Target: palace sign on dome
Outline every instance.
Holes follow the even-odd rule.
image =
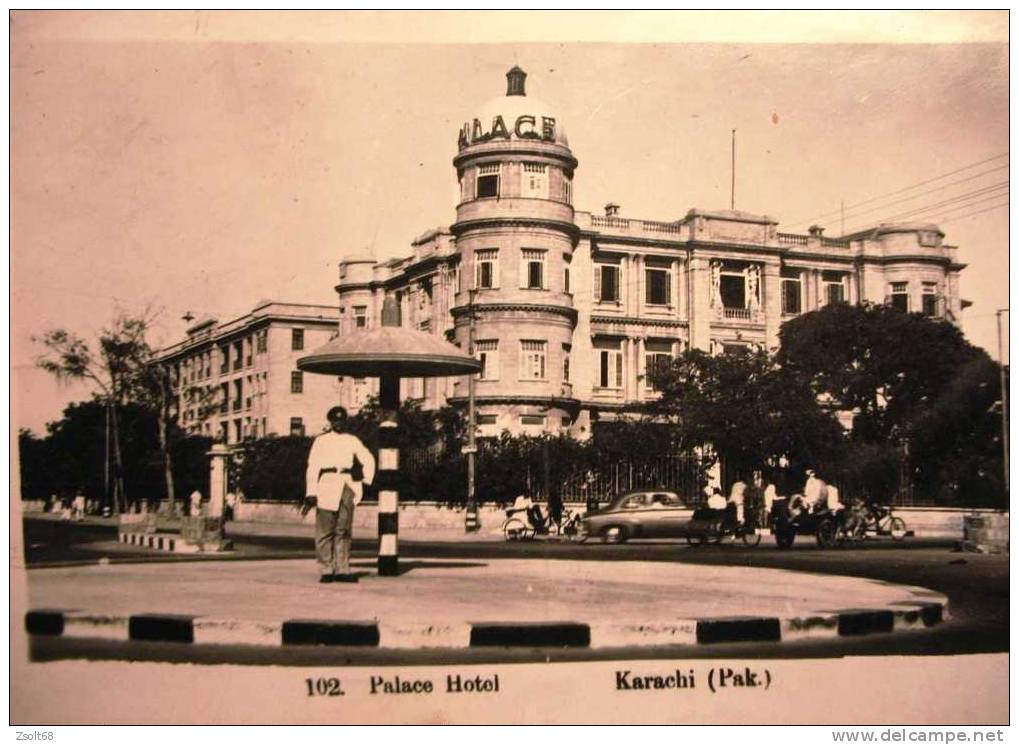
[[[472,123],[465,122],[459,133],[458,146],[460,150],[472,145],[483,143],[497,139],[508,140],[512,139],[556,141],[556,121],[553,117],[525,114],[517,117],[513,123],[512,131],[508,128],[502,115],[496,115],[493,119],[490,131],[485,130],[480,119],[475,118]],[[540,132],[538,128],[540,121]]]

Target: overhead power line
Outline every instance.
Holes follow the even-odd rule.
[[[844,216],[855,219],[863,215],[882,210],[897,204],[908,202],[923,196],[927,196],[964,183],[980,178],[996,171],[1009,168],[1009,164],[1005,164],[962,179],[957,180],[941,186],[896,200],[890,202],[886,204],[874,206],[858,212],[852,215],[848,214]],[[853,211],[847,209],[847,213]]]
[[[979,189],[938,202],[913,208],[899,213],[884,216],[875,220],[870,220],[847,230],[847,234],[857,232],[874,224],[884,222],[890,222],[916,216],[943,208],[947,211],[960,207],[967,207],[980,201],[986,201],[990,198],[1005,196],[1001,191],[1008,189],[1008,181]],[[993,195],[982,200],[970,201],[977,198],[989,194]]]
[[[1010,203],[1007,201],[999,204],[994,205],[972,212],[956,216],[941,220],[939,222],[944,223],[953,222],[971,217],[1003,207],[1007,207]]]
[[[1008,150],[983,160],[972,163],[962,167],[890,192],[885,193],[847,206],[846,209],[851,209],[876,202],[887,197],[897,195],[956,174],[999,159],[1008,156]],[[792,221],[790,225],[796,225],[833,216],[838,216],[841,210],[837,209],[811,218]]]

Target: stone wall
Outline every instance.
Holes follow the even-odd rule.
[[[997,514],[992,510],[974,510],[954,508],[911,508],[895,508],[895,513],[906,522],[907,529],[914,531],[915,537],[934,538],[963,539],[963,523],[965,515],[984,514]],[[464,508],[445,506],[438,502],[401,502],[400,509],[400,529],[446,530],[464,527]],[[242,521],[282,523],[302,523],[298,509],[292,504],[246,501],[239,505],[235,519]],[[479,519],[484,530],[496,528],[505,520],[505,508],[491,505],[479,506]],[[372,528],[377,524],[377,505],[373,503],[362,503],[355,512],[355,527]],[[583,504],[566,504],[569,509],[582,512],[585,508]],[[314,517],[313,511],[302,521],[313,525]]]

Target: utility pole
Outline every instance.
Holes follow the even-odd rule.
[[[108,400],[105,409],[105,438],[104,461],[104,509],[111,504],[110,479],[110,405]]]
[[[475,401],[475,373],[468,376],[468,442],[465,450],[467,455],[467,502],[465,520],[465,532],[476,532],[480,526],[477,515],[477,505],[475,491],[476,426]],[[468,353],[471,357],[475,357],[475,328],[474,301],[476,290],[472,288],[468,290],[468,318],[469,322]]]
[[[735,183],[736,161],[736,129],[732,129],[731,152],[731,188],[730,209],[735,210]]]
[[[999,361],[1001,384],[1002,422],[1004,481],[1006,496],[1009,492],[1009,443],[1008,420],[1008,398],[1005,362],[1003,357],[1002,330],[1002,313],[1009,313],[1009,308],[996,310]]]

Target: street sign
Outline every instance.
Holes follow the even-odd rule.
[[[460,449],[462,454],[472,454],[478,452],[478,448],[475,446],[464,446]]]

